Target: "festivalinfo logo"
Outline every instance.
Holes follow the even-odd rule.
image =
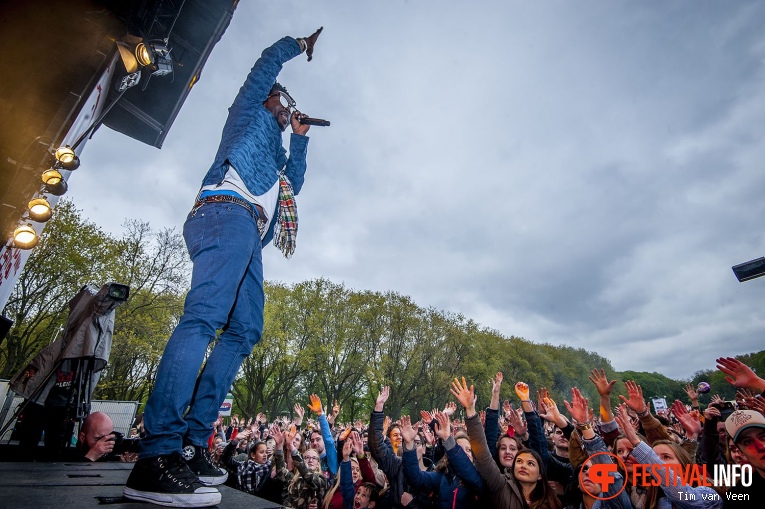
[[[731,487],[739,485],[746,487],[751,486],[753,478],[753,470],[751,465],[714,465],[713,476],[709,475],[706,465],[692,464],[684,466],[679,464],[634,464],[632,468],[632,484],[639,487],[662,486],[688,486]],[[583,468],[579,475],[580,486],[592,497],[599,500],[610,500],[618,496],[627,487],[625,482],[619,492],[609,496],[601,496],[602,493],[606,493],[615,481],[613,474],[617,472],[617,462],[621,467],[621,471],[626,471],[626,464],[617,456],[608,452],[600,452],[590,456],[585,463],[600,455],[605,455],[613,458],[616,462],[602,463],[593,463],[589,469]],[[601,489],[600,494],[592,494],[583,483],[583,477],[585,472],[593,484],[598,485]],[[660,478],[663,474],[664,481]]]

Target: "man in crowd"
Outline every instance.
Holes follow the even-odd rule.
[[[747,487],[738,482],[736,486],[729,488],[725,501],[725,508],[745,509],[762,507],[765,490],[765,416],[760,412],[752,410],[735,410],[725,421],[725,429],[737,447],[752,466],[752,484]],[[761,378],[747,365],[735,358],[728,357],[716,359],[717,368],[727,375],[725,379],[735,387],[741,389],[746,389],[765,396],[765,379]]]
[[[203,180],[201,190],[184,226],[184,236],[193,264],[191,287],[186,297],[183,314],[166,347],[158,369],[154,390],[146,405],[144,420],[146,436],[142,439],[139,458],[126,483],[124,494],[127,498],[175,507],[203,507],[218,504],[222,495],[212,486],[222,484],[228,476],[224,471],[212,465],[206,445],[219,409],[244,359],[261,338],[264,306],[262,248],[272,239],[288,258],[294,251],[297,220],[293,194],[299,193],[304,180],[309,126],[299,123],[306,116],[297,111],[295,102],[276,80],[283,64],[305,51],[310,62],[320,29],[309,37],[298,39],[285,37],[266,49],[255,64],[229,110],[216,157]],[[290,125],[292,129],[289,159],[282,144],[282,133]],[[200,373],[209,345],[215,341],[218,329],[223,331]]]
[[[101,460],[108,456],[113,452],[115,444],[115,439],[113,421],[106,413],[100,412],[93,412],[84,421],[80,432],[78,436],[78,447],[79,453],[83,461],[89,461],[93,462]]]

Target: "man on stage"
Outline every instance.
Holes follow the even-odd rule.
[[[262,52],[231,106],[215,160],[203,180],[201,190],[184,226],[184,237],[193,265],[191,287],[184,304],[184,312],[166,347],[158,369],[154,390],[147,403],[144,416],[146,437],[142,439],[139,458],[126,483],[124,494],[127,498],[176,507],[203,507],[219,504],[222,495],[213,486],[225,482],[227,474],[211,464],[206,445],[219,409],[244,359],[262,337],[264,294],[261,250],[273,237],[277,246],[288,257],[294,252],[297,217],[293,196],[299,192],[304,180],[309,126],[299,123],[306,116],[297,111],[295,101],[276,80],[283,64],[305,51],[310,62],[321,28],[309,37],[297,39],[286,36]],[[282,144],[282,134],[290,124],[292,129],[289,159]],[[224,330],[199,374],[208,345],[215,340],[217,330]]]

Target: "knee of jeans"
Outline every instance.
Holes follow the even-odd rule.
[[[229,328],[224,332],[226,341],[229,341],[237,344],[239,348],[240,353],[246,356],[250,354],[254,347],[261,339],[262,335],[260,331],[256,330],[248,330],[236,328]],[[224,339],[222,334],[220,339]]]

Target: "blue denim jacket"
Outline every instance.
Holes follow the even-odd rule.
[[[300,192],[304,179],[308,137],[291,133],[289,160],[282,144],[282,133],[274,116],[263,105],[284,63],[300,54],[300,47],[296,40],[290,37],[285,37],[265,50],[254,65],[229,110],[229,114],[223,129],[222,138],[214,161],[203,180],[202,186],[219,184],[223,179],[230,161],[251,193],[255,195],[265,194],[277,181],[281,170],[286,166],[285,172],[296,194]],[[263,242],[264,246],[272,239],[275,221],[272,221],[268,233]],[[276,211],[271,211],[272,218]]]

